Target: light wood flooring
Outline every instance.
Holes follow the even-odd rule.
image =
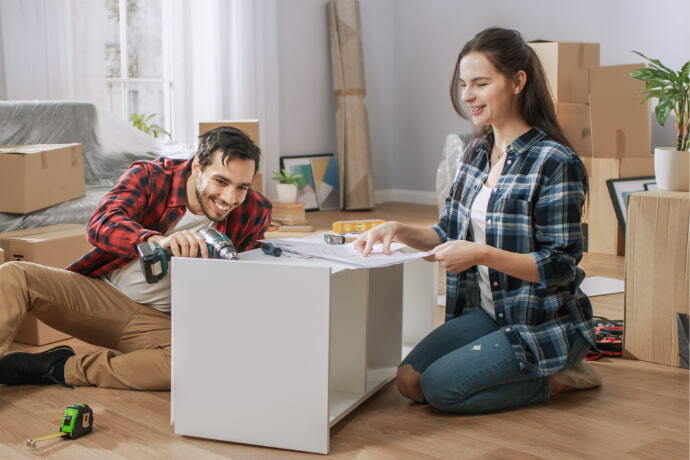
[[[473,416],[456,416],[439,413],[425,405],[412,404],[402,398],[390,383],[332,429],[331,458],[379,459],[470,458],[493,459],[643,458],[668,460],[688,458],[688,371],[666,366],[619,358],[601,360],[591,364],[605,380],[600,389],[561,394],[548,403],[492,414]],[[42,387],[0,387],[0,458],[46,457],[71,459],[138,458],[209,458],[260,459],[322,457],[303,453],[176,436],[169,424],[169,392],[123,391],[88,387],[71,390],[55,386]],[[327,230],[332,221],[371,218],[395,219],[421,225],[434,224],[437,210],[432,206],[385,203],[372,212],[349,213],[329,211],[308,214],[308,221],[319,230]],[[35,451],[23,446],[26,439],[55,431],[65,407],[72,402],[85,402],[95,410],[95,432],[79,440],[47,442]],[[600,275],[623,279],[623,257],[586,253],[581,265],[589,275]],[[592,298],[596,314],[614,319],[623,317],[623,294]],[[77,350],[89,350],[91,346],[75,340],[66,341]],[[34,351],[39,349],[16,344],[13,349]]]

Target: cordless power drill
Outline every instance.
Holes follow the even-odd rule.
[[[147,242],[137,244],[137,249],[142,271],[148,284],[156,283],[168,275],[169,268],[169,264],[172,254],[170,249],[165,249],[155,243]],[[205,241],[207,245],[209,258],[234,260],[238,258],[237,251],[231,240],[224,234],[213,228],[206,228],[199,231],[199,233]]]

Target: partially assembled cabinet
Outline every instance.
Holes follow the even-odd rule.
[[[172,316],[173,355],[172,360],[172,417],[176,434],[326,454],[329,450],[330,428],[394,377],[404,344],[412,346],[431,330],[436,306],[437,264],[414,260],[390,267],[347,270],[335,263],[291,257],[268,257],[257,251],[242,253],[240,261],[176,258],[173,263]]]

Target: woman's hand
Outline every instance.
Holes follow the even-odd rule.
[[[488,248],[488,245],[462,240],[446,242],[435,247],[429,251],[430,256],[425,260],[438,261],[441,267],[452,273],[458,273],[466,270],[476,265],[484,265],[482,262]]]
[[[395,238],[398,227],[398,222],[391,221],[380,225],[369,230],[363,233],[353,242],[353,246],[361,255],[366,256],[370,255],[374,244],[382,242],[384,254],[389,255],[391,254],[390,247]]]

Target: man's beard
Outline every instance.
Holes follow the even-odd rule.
[[[196,195],[202,211],[206,216],[206,217],[215,222],[221,222],[226,219],[229,214],[235,207],[231,206],[227,213],[226,213],[220,217],[215,217],[211,215],[207,206],[207,200],[212,201],[210,197],[206,197],[201,190],[197,186],[196,191]]]

